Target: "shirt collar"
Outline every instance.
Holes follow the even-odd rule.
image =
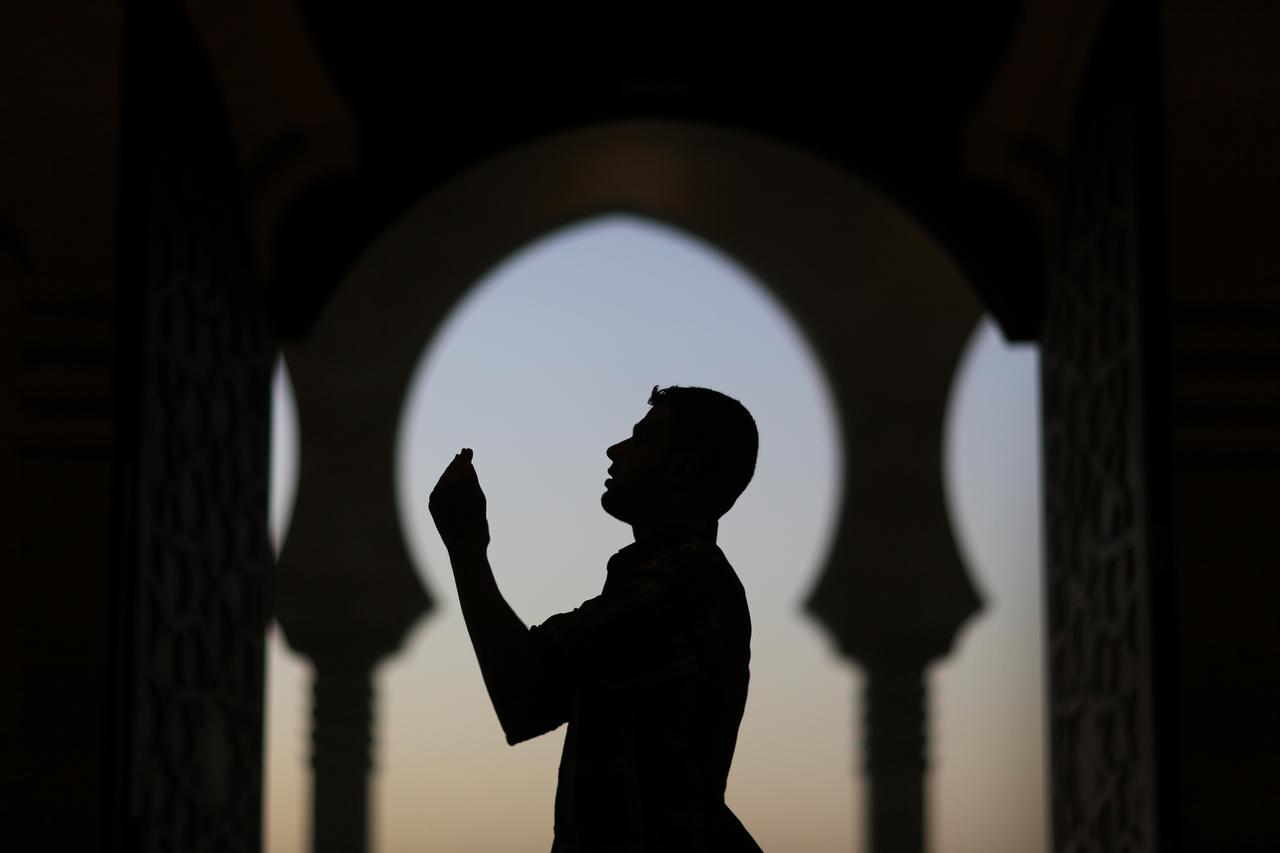
[[[663,552],[679,546],[700,541],[714,542],[717,526],[716,522],[689,521],[666,526],[645,542],[634,542],[617,551],[607,564],[607,570],[625,569],[638,565]]]

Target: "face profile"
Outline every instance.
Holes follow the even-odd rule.
[[[758,434],[754,420],[738,400],[705,388],[676,386],[660,389],[655,386],[649,399],[650,410],[634,428],[630,437],[608,448],[609,478],[600,502],[607,513],[627,524],[641,525],[716,521],[731,507],[753,476],[758,446]]]
[[[676,485],[669,476],[671,420],[672,412],[664,407],[652,408],[633,428],[631,436],[607,449],[605,454],[611,462],[601,503],[607,513],[625,523],[633,523],[655,510],[662,501],[664,491]]]

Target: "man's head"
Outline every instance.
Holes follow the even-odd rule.
[[[607,454],[612,463],[601,504],[608,513],[627,523],[649,520],[653,515],[678,510],[704,520],[715,520],[727,512],[748,484],[754,472],[759,438],[754,420],[740,402],[721,393],[704,388],[672,386],[660,390],[656,385],[649,399],[650,411],[635,427],[631,437],[609,448]]]

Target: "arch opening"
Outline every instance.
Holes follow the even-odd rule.
[[[782,811],[837,848],[853,843],[847,813],[852,791],[844,750],[832,750],[831,738],[847,738],[847,672],[831,655],[817,626],[803,618],[799,605],[829,546],[837,515],[842,457],[834,401],[805,339],[763,284],[732,259],[686,232],[635,214],[607,214],[562,227],[523,247],[483,277],[449,315],[423,356],[407,396],[398,442],[399,506],[411,549],[442,604],[427,633],[431,642],[461,653],[459,661],[447,663],[428,645],[393,665],[402,680],[458,679],[467,689],[435,701],[475,726],[454,728],[448,744],[436,738],[420,743],[430,766],[451,766],[465,760],[475,773],[462,786],[441,779],[436,827],[474,807],[481,787],[494,777],[521,778],[518,790],[540,792],[506,807],[524,823],[496,829],[508,835],[476,838],[477,822],[459,821],[449,843],[469,842],[487,849],[519,849],[519,837],[548,837],[561,731],[512,755],[499,740],[457,608],[445,553],[424,510],[435,477],[460,446],[470,446],[489,499],[492,562],[507,600],[528,624],[538,622],[599,593],[606,558],[630,540],[630,530],[602,512],[598,502],[608,462],[603,452],[644,415],[651,385],[684,384],[715,388],[740,399],[757,418],[762,447],[754,481],[721,523],[720,543],[747,587],[754,624],[753,694],[742,729],[728,797],[762,840],[791,847],[797,840],[766,816],[781,807],[779,792],[767,783],[780,765],[804,766],[814,787],[795,791]],[[388,801],[388,822],[410,819],[412,803]],[[807,698],[800,708],[782,698],[799,693]],[[387,766],[389,787],[397,770],[393,756]]]

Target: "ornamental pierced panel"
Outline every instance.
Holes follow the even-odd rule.
[[[129,702],[127,848],[148,851],[256,851],[260,845],[265,592],[270,562],[266,525],[271,350],[240,216],[237,161],[209,69],[175,3],[136,7],[127,21],[125,135],[122,335],[127,336],[124,362],[137,458],[131,477],[135,513],[121,567],[133,591],[129,607],[133,685]]]
[[[1043,404],[1053,841],[1058,853],[1156,850],[1149,631],[1151,557],[1147,545],[1141,361],[1141,262],[1135,68],[1130,47],[1119,42],[1114,19],[1104,30],[1082,93],[1074,134],[1054,270],[1051,275],[1041,350]]]

